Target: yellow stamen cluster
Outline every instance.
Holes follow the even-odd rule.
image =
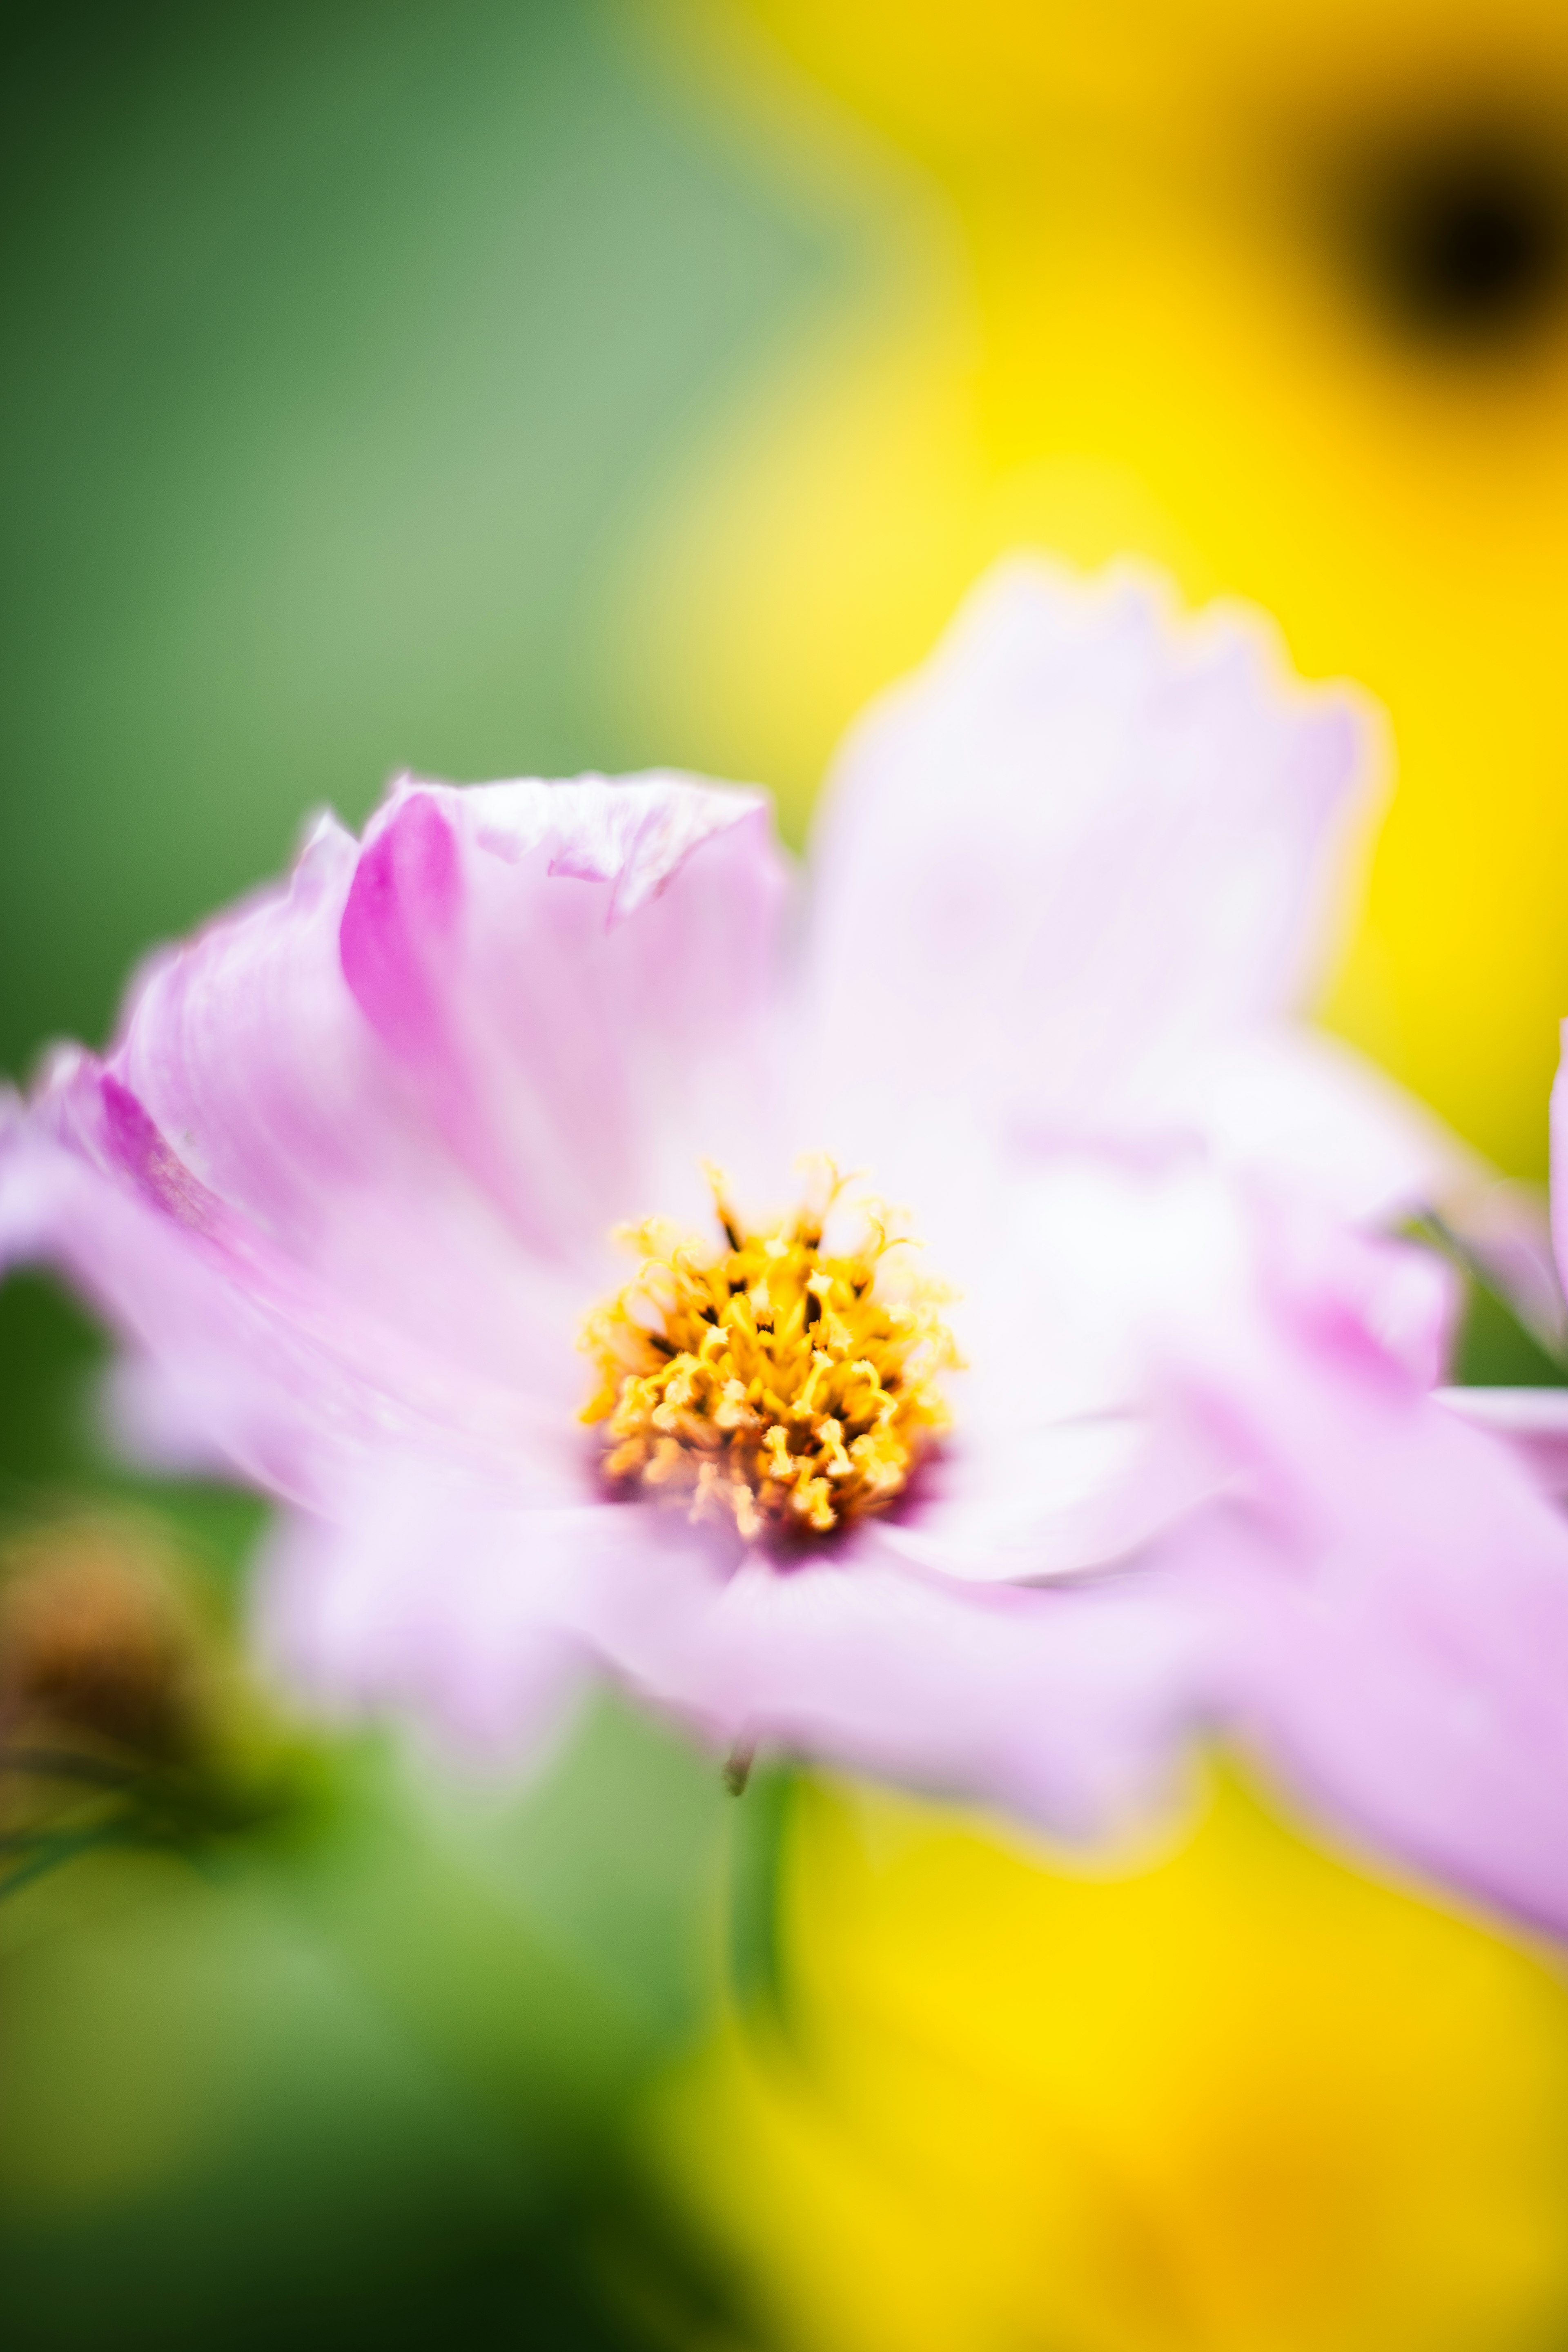
[[[733,1517],[742,1536],[826,1536],[855,1517],[885,1507],[904,1490],[922,1454],[948,1420],[935,1378],[959,1360],[939,1308],[945,1293],[906,1277],[876,1295],[879,1274],[890,1252],[906,1245],[868,1210],[861,1244],[839,1255],[823,1252],[823,1223],[841,1186],[834,1179],[823,1204],[754,1234],[742,1231],[714,1177],[716,1208],[726,1247],[716,1252],[679,1239],[655,1222],[622,1234],[645,1257],[637,1278],[588,1320],[582,1344],[597,1360],[603,1383],[583,1418],[607,1424],[604,1473],[613,1483],[647,1486],[686,1503],[693,1518]]]

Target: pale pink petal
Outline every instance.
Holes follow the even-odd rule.
[[[542,1498],[577,1490],[586,1474],[567,1412],[469,1366],[458,1350],[433,1349],[304,1272],[209,1194],[187,1198],[183,1179],[166,1192],[115,1154],[125,1143],[105,1115],[104,1081],[89,1056],[59,1071],[53,1087],[16,1148],[0,1157],[0,1259],[48,1259],[70,1273],[129,1346],[117,1379],[119,1423],[166,1466],[226,1466],[276,1494],[321,1505],[353,1475],[391,1455],[430,1455],[490,1471],[502,1463],[520,1491]],[[170,1206],[171,1197],[195,1212],[192,1223]]]
[[[716,1740],[784,1748],[933,1789],[1001,1801],[1065,1836],[1105,1836],[1132,1828],[1170,1798],[1172,1767],[1206,1688],[1201,1629],[1156,1587],[1097,1586],[1047,1591],[959,1587],[922,1579],[868,1544],[852,1559],[809,1563],[784,1575],[757,1558],[745,1564],[711,1604],[685,1622],[646,1610],[640,1622],[616,1612],[616,1665],[633,1685],[684,1709]]]
[[[587,1381],[574,1341],[584,1309],[627,1272],[609,1243],[615,1221],[701,1200],[700,1158],[759,1138],[777,1097],[778,959],[786,881],[759,799],[656,777],[629,782],[402,788],[357,848],[330,820],[318,828],[288,889],[264,897],[147,969],[109,1064],[63,1055],[27,1118],[26,1248],[68,1265],[159,1370],[142,1420],[173,1444],[188,1412],[192,1442],[216,1437],[239,1467],[300,1499],[321,1501],[334,1454],[412,1443],[474,1462],[516,1459],[523,1487],[534,1491],[547,1454],[555,1492],[582,1475],[576,1414]]]
[[[964,1580],[1034,1581],[1121,1562],[1206,1501],[1232,1490],[1251,1459],[1246,1448],[1190,1408],[1193,1381],[1245,1390],[1256,1368],[1224,1352],[1257,1330],[1261,1300],[1278,1289],[1307,1302],[1321,1327],[1347,1334],[1424,1389],[1444,1375],[1460,1296],[1453,1271],[1431,1252],[1347,1232],[1291,1198],[1218,1181],[1205,1160],[1180,1155],[1149,1165],[1103,1150],[1058,1151],[988,1193],[978,1232],[952,1253],[961,1295],[950,1311],[968,1366],[948,1382],[956,1417],[951,1437],[883,1538],[910,1561]]]
[[[637,1696],[681,1717],[716,1748],[778,1748],[1012,1805],[1065,1835],[1101,1835],[1139,1824],[1168,1793],[1176,1745],[1197,1712],[1205,1667],[1194,1625],[1147,1586],[1037,1592],[965,1590],[910,1572],[869,1540],[786,1570],[690,1527],[679,1513],[641,1507],[529,1512],[481,1495],[394,1480],[342,1528],[303,1519],[284,1529],[262,1585],[264,1647],[290,1680],[323,1704],[408,1711],[460,1743],[489,1747],[529,1741],[591,1659]]]
[[[1263,1375],[1274,1376],[1273,1357],[1262,1367],[1253,1356],[1267,1308],[1282,1318],[1290,1339],[1279,1349],[1278,1372],[1286,1378],[1301,1366],[1342,1366],[1349,1379],[1370,1366],[1397,1387],[1421,1396],[1443,1380],[1450,1359],[1464,1298],[1459,1277],[1447,1261],[1422,1244],[1343,1227],[1321,1214],[1318,1202],[1259,1187],[1240,1204],[1251,1233],[1251,1280],[1233,1292],[1225,1314],[1193,1320],[1183,1335],[1183,1361],[1190,1370],[1208,1364],[1213,1382],[1248,1395]]]
[[[849,737],[829,783],[816,840],[816,980],[826,1033],[843,1042],[845,1087],[896,1116],[901,1096],[918,1087],[921,1107],[1041,1135],[1125,1127],[1147,1094],[1167,1097],[1175,1072],[1300,1007],[1320,978],[1335,924],[1348,835],[1364,820],[1371,719],[1346,693],[1308,692],[1290,679],[1268,625],[1238,611],[1179,624],[1142,582],[1116,575],[1092,590],[1043,564],[1012,562],[983,583],[927,667],[876,704]]]
[[[1304,1026],[1279,1024],[1241,1037],[1173,1072],[1163,1103],[1151,1086],[1148,1113],[1175,1128],[1187,1125],[1206,1142],[1219,1166],[1241,1174],[1267,1176],[1304,1189],[1336,1213],[1358,1222],[1383,1223],[1432,1208],[1446,1207],[1456,1225],[1468,1223],[1496,1185],[1489,1170],[1432,1114],[1340,1040]],[[1539,1297],[1539,1276],[1532,1266],[1523,1277],[1532,1302]],[[1509,1288],[1515,1287],[1510,1256]]]
[[[492,1762],[529,1763],[549,1749],[598,1661],[577,1628],[574,1581],[591,1582],[596,1552],[630,1531],[597,1500],[529,1511],[496,1494],[492,1481],[450,1482],[419,1476],[406,1460],[364,1486],[344,1521],[297,1514],[281,1520],[260,1562],[253,1594],[258,1651],[289,1686],[317,1708],[332,1715],[390,1714],[411,1720],[459,1753]]]
[[[878,1540],[909,1562],[968,1581],[1035,1581],[1118,1563],[1229,1482],[1232,1463],[1178,1406],[1171,1369],[1183,1359],[1184,1335],[1248,1299],[1256,1255],[1251,1223],[1237,1198],[1191,1159],[1147,1167],[1106,1152],[1062,1150],[991,1187],[968,1234],[944,1231],[929,1251],[933,1273],[955,1277],[959,1295],[948,1311],[966,1365],[947,1381],[954,1418],[951,1436]]]
[[[351,992],[410,1079],[427,1117],[532,1252],[602,1267],[605,1237],[616,1222],[658,1210],[679,1215],[707,1203],[699,1160],[775,1158],[782,937],[788,881],[762,796],[654,777],[455,788],[405,782],[373,821],[342,919],[342,956]]]
[[[197,1180],[265,1226],[298,1257],[386,1295],[439,1258],[495,1334],[506,1318],[482,1303],[507,1234],[534,1260],[603,1266],[605,1235],[615,1220],[645,1212],[679,1126],[686,1185],[701,1192],[694,1161],[769,1097],[766,1031],[774,1013],[785,877],[760,797],[652,778],[468,787],[402,783],[372,822],[362,851],[329,820],[319,829],[286,892],[267,897],[148,969],[111,1066]]]
[[[1436,1391],[1436,1401],[1468,1423],[1503,1442],[1547,1495],[1568,1503],[1568,1388],[1446,1388]]]
[[[1228,1665],[1227,1715],[1306,1797],[1363,1838],[1559,1933],[1568,1931],[1568,1524],[1501,1444],[1462,1422],[1349,1325],[1318,1319],[1306,1349],[1285,1339],[1258,1349],[1248,1369],[1238,1356],[1209,1408],[1252,1469],[1248,1499],[1232,1506],[1235,1548],[1207,1529],[1189,1544]]]

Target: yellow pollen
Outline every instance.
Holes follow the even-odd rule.
[[[581,1343],[597,1363],[602,1383],[582,1418],[606,1424],[603,1472],[616,1485],[645,1486],[686,1506],[692,1519],[732,1517],[742,1536],[823,1536],[895,1500],[949,1419],[936,1377],[961,1363],[940,1308],[950,1294],[906,1274],[890,1255],[910,1245],[867,1206],[859,1245],[832,1255],[823,1251],[824,1221],[843,1186],[829,1168],[826,1200],[761,1233],[745,1233],[727,1203],[721,1178],[710,1171],[723,1248],[706,1248],[655,1221],[619,1233],[644,1258],[637,1278],[588,1318]]]

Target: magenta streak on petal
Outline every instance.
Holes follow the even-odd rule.
[[[350,992],[384,1045],[414,1076],[426,1111],[455,1158],[503,1210],[510,1209],[515,1190],[473,1082],[464,1035],[451,1002],[465,908],[464,884],[456,834],[434,795],[423,791],[409,794],[360,855],[339,927],[339,959]]]
[[[455,837],[431,795],[420,793],[410,796],[383,833],[360,856],[340,927],[340,957],[349,988],[378,1034],[398,1055],[418,1061],[438,1054],[445,1041],[443,1019],[421,950],[426,943],[451,938],[459,910],[461,886]]]
[[[136,1096],[119,1080],[105,1072],[99,1084],[104,1116],[104,1136],[111,1158],[132,1179],[143,1197],[158,1209],[194,1230],[208,1234],[216,1228],[222,1208],[216,1197],[195,1178],[174,1151]]]

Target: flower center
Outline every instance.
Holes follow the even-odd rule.
[[[843,1186],[830,1174],[826,1199],[773,1227],[747,1234],[727,1204],[721,1178],[710,1172],[722,1250],[683,1240],[656,1221],[621,1233],[645,1257],[637,1279],[587,1320],[582,1345],[597,1361],[602,1383],[583,1419],[606,1424],[604,1475],[617,1485],[647,1486],[687,1504],[692,1519],[732,1516],[743,1539],[769,1534],[821,1537],[898,1497],[948,1416],[935,1377],[961,1361],[939,1309],[949,1294],[906,1273],[894,1255],[910,1247],[874,1207],[864,1208],[859,1243],[837,1255],[823,1250],[824,1221]]]

